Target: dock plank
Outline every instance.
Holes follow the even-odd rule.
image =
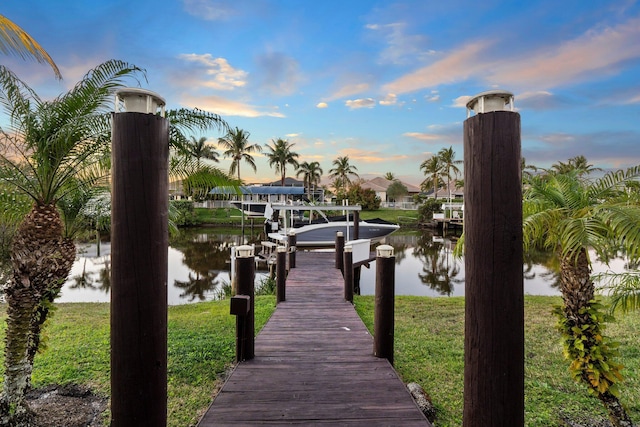
[[[286,301],[280,303],[274,313],[255,340],[255,359],[238,364],[199,423],[198,427],[252,425],[326,425],[365,426],[431,426],[418,408],[396,372],[387,360],[373,356],[373,339],[351,304],[343,300],[343,280],[340,271],[334,268],[334,253],[298,252],[296,262],[297,267],[291,270],[286,282]]]

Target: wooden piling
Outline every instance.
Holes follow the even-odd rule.
[[[168,120],[157,115],[131,112],[113,114],[112,143],[111,291],[111,426],[118,427],[148,425],[165,426],[167,418],[167,333],[168,227]]]
[[[520,130],[520,114],[508,111],[495,111],[476,115],[464,121],[465,242],[465,354],[463,423],[465,427],[511,427],[524,425],[524,314],[523,291],[522,202]]]
[[[287,271],[286,267],[287,259],[286,248],[278,246],[277,250],[276,261],[276,303],[278,304],[286,300],[286,279]]]
[[[344,251],[344,258],[343,263],[344,271],[343,275],[344,281],[344,297],[346,301],[353,303],[354,286],[353,263],[353,253],[350,246],[345,246]]]
[[[250,360],[254,358],[254,344],[255,338],[254,331],[255,319],[254,315],[255,309],[255,287],[254,283],[255,277],[255,262],[253,256],[247,257],[238,257],[236,259],[236,269],[238,289],[238,295],[244,295],[250,298],[249,312],[245,317],[245,321],[241,337],[242,341],[241,347],[243,351],[242,360]]]
[[[394,319],[395,311],[394,307],[395,291],[395,257],[383,257],[377,256],[376,261],[375,307],[374,310],[374,356],[381,358],[386,358],[392,365],[394,362]]]
[[[335,240],[335,268],[343,271],[343,255],[344,251],[345,239],[343,232],[337,232]]]

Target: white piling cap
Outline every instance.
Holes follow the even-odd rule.
[[[514,97],[513,93],[504,90],[496,89],[498,90],[493,90],[482,92],[476,95],[469,100],[466,105],[467,111],[467,118],[471,116],[471,110],[477,114],[482,113],[487,113],[495,111],[514,111]]]
[[[115,98],[115,113],[126,112],[135,112],[151,114],[156,114],[159,108],[162,118],[165,114],[165,100],[161,96],[154,92],[145,89],[137,88],[123,88],[116,91]]]

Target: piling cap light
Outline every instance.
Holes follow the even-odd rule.
[[[503,90],[497,89],[499,90],[493,90],[482,92],[476,95],[469,100],[466,105],[467,111],[467,118],[471,116],[471,110],[477,114],[482,113],[487,113],[495,111],[514,111],[514,97],[513,93]]]
[[[126,112],[134,112],[152,114],[156,114],[160,108],[160,114],[163,118],[165,115],[165,100],[156,93],[145,89],[135,88],[123,88],[116,91],[115,98],[115,113]]]
[[[394,249],[392,246],[388,245],[381,245],[376,248],[376,251],[377,257],[385,258],[389,258],[394,256]]]
[[[338,237],[342,237],[344,235],[343,232],[339,231],[336,233]]]
[[[350,245],[345,245],[344,250],[344,252],[352,252],[353,250],[353,249],[352,245],[348,244]]]
[[[282,245],[279,245],[277,248],[277,252],[282,253],[282,252],[286,252],[287,251],[287,247]]]
[[[249,245],[241,245],[236,248],[236,251],[237,257],[242,258],[249,258],[254,256],[254,247]]]

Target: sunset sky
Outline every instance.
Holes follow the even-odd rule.
[[[466,100],[479,92],[499,88],[513,92],[522,127],[522,153],[528,163],[543,167],[583,154],[596,167],[615,169],[640,164],[640,3],[630,0],[497,1],[353,0],[152,0],[12,0],[3,2],[0,12],[27,31],[49,52],[65,78],[57,82],[49,66],[2,55],[0,60],[46,99],[68,91],[89,70],[109,58],[127,61],[147,70],[148,81],[140,84],[166,98],[168,108],[195,107],[219,114],[232,126],[251,132],[250,142],[264,145],[279,137],[293,142],[300,161],[319,161],[327,176],[336,157],[347,156],[364,179],[391,173],[408,183],[419,185],[425,178],[418,166],[435,152],[452,146],[458,159],[463,160],[462,133]],[[274,181],[279,177],[259,155],[257,174],[242,164],[242,177],[248,182]],[[212,131],[202,135],[215,143],[222,134]],[[230,161],[222,158],[218,166],[227,171]]]

